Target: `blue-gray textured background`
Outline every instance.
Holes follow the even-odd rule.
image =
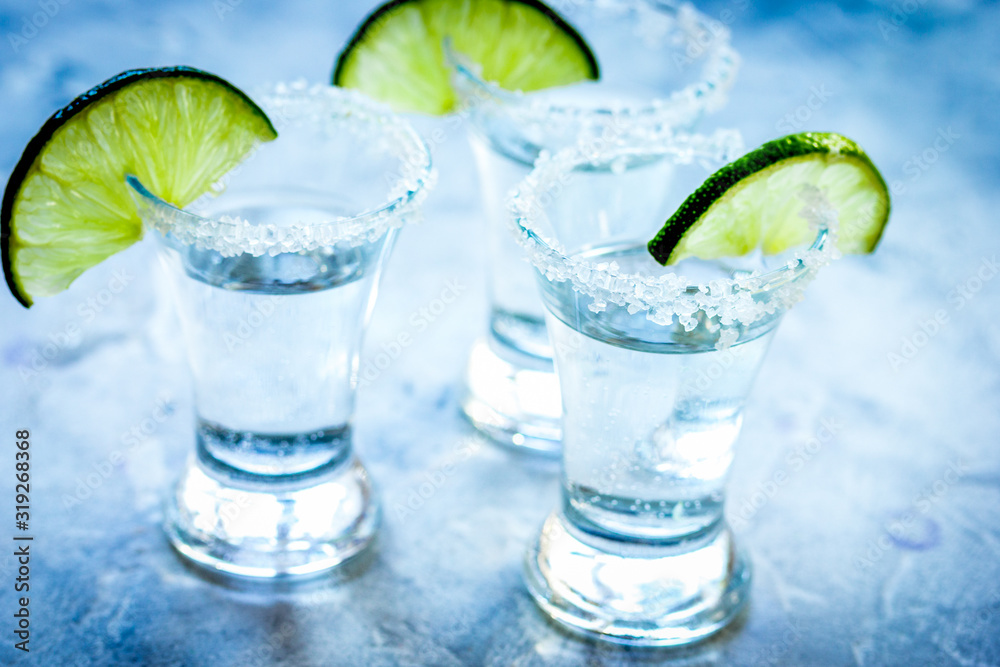
[[[779,330],[749,406],[730,486],[729,515],[756,566],[751,610],[738,626],[702,646],[669,653],[590,645],[562,634],[544,622],[519,583],[522,547],[557,500],[557,469],[513,456],[480,442],[458,416],[454,400],[465,351],[485,325],[482,233],[475,179],[461,127],[434,146],[442,183],[429,200],[424,224],[405,230],[386,274],[362,364],[403,331],[415,342],[358,397],[358,449],[382,488],[387,517],[376,551],[347,577],[299,591],[267,592],[211,584],[186,569],[170,551],[159,528],[161,498],[191,447],[192,405],[173,315],[155,299],[149,249],[141,244],[89,273],[68,291],[26,312],[4,291],[0,306],[0,543],[8,543],[13,529],[13,433],[21,427],[32,430],[32,653],[13,650],[13,560],[0,548],[0,662],[27,665],[563,665],[638,664],[713,665],[1000,665],[1000,347],[997,207],[1000,88],[1000,9],[994,2],[920,0],[808,4],[723,0],[699,5],[707,14],[728,22],[745,63],[728,106],[702,126],[738,126],[750,145],[799,129],[838,130],[863,144],[895,190],[893,220],[875,257],[846,259],[825,271]],[[52,111],[104,78],[135,66],[190,64],[219,74],[241,86],[299,77],[324,82],[345,39],[374,3],[231,0],[138,3],[4,0],[0,5],[0,174],[4,182],[27,141]],[[425,330],[415,331],[411,317],[440,297],[457,280],[461,296]],[[126,288],[106,300],[116,272]],[[836,425],[834,438],[818,439],[823,423]],[[126,453],[121,465],[108,464],[115,451]]]

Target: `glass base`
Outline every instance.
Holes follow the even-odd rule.
[[[246,577],[270,579],[316,575],[332,569],[364,550],[376,533],[379,521],[379,509],[368,473],[353,455],[339,465],[314,476],[295,476],[287,481],[260,475],[227,475],[204,465],[197,456],[192,456],[167,503],[164,529],[177,551],[197,564],[213,571]]]
[[[526,554],[525,578],[528,589],[538,605],[553,619],[572,632],[616,643],[641,646],[672,646],[688,644],[710,636],[730,623],[747,603],[752,571],[748,559],[734,544],[731,532],[724,526],[704,540],[668,546],[598,538],[575,529],[560,512],[554,512],[546,521],[537,540]]]
[[[519,450],[534,452],[549,456],[558,456],[561,452],[562,429],[560,396],[558,382],[550,360],[523,354],[507,347],[493,339],[480,339],[473,347],[467,366],[464,393],[460,402],[462,410],[473,426],[496,442]]]

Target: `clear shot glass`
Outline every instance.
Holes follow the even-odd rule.
[[[692,135],[589,149],[577,147],[543,158],[511,197],[509,228],[534,268],[552,341],[563,412],[562,503],[547,519],[526,554],[525,581],[534,599],[548,615],[571,630],[619,643],[660,646],[686,644],[716,632],[732,620],[746,603],[752,573],[746,554],[737,546],[724,518],[725,485],[749,392],[778,324],[819,269],[835,256],[835,219],[813,190],[802,191],[802,210],[816,229],[813,244],[776,257],[753,256],[712,261],[690,259],[666,268],[656,263],[645,248],[671,211],[711,173],[742,150],[734,133],[720,132],[710,137]],[[675,191],[664,208],[657,196],[638,197],[627,174],[660,170],[670,164]]]
[[[134,177],[127,177],[148,235],[155,240],[179,319],[194,385],[196,415],[195,448],[167,502],[165,528],[173,547],[192,561],[215,571],[261,579],[320,574],[360,552],[374,538],[380,511],[368,473],[354,452],[352,425],[361,341],[377,295],[380,274],[400,227],[416,217],[433,176],[427,146],[407,124],[356,93],[325,86],[280,85],[261,94],[257,99],[280,132],[277,140],[260,146],[217,192],[183,211],[160,199]]]
[[[472,424],[498,442],[521,449],[558,456],[562,434],[559,386],[553,374],[552,350],[545,324],[545,314],[530,271],[520,260],[519,250],[506,231],[504,200],[510,189],[527,174],[542,150],[553,152],[578,142],[590,145],[609,145],[639,137],[691,129],[703,115],[722,106],[735,79],[740,59],[731,47],[727,25],[698,12],[690,4],[647,0],[567,0],[554,6],[594,49],[601,66],[601,80],[527,94],[508,92],[482,78],[477,67],[446,45],[446,56],[453,66],[455,86],[468,114],[469,135],[480,179],[489,248],[488,278],[489,322],[487,333],[474,344],[467,366],[461,408]],[[630,172],[621,177],[633,181],[633,188],[661,187],[669,178],[668,164],[659,174]]]

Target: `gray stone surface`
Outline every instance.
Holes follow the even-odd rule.
[[[370,556],[336,578],[292,591],[210,582],[182,565],[159,530],[162,497],[192,446],[192,403],[175,320],[157,298],[150,248],[141,245],[95,269],[65,293],[25,312],[6,294],[0,295],[0,496],[5,517],[0,539],[12,545],[14,430],[32,430],[31,654],[13,650],[14,562],[5,546],[0,561],[0,662],[21,665],[764,665],[1000,665],[1000,323],[1000,280],[985,280],[999,248],[997,130],[1000,12],[995,4],[970,2],[784,5],[721,1],[705,5],[706,12],[730,23],[746,63],[729,106],[706,124],[738,126],[752,145],[794,129],[835,129],[861,141],[897,190],[892,223],[875,257],[846,259],[824,272],[779,330],[749,406],[730,486],[729,513],[756,566],[751,608],[739,624],[706,644],[680,651],[643,651],[596,645],[566,636],[545,622],[524,591],[519,572],[522,548],[558,498],[557,468],[482,443],[458,416],[454,398],[466,351],[485,323],[483,251],[475,180],[461,128],[434,147],[443,183],[428,203],[426,222],[404,232],[386,274],[362,363],[403,331],[414,343],[358,396],[358,449],[381,487],[386,513],[382,534]],[[372,3],[235,0],[135,4],[0,2],[0,174],[5,180],[25,143],[50,112],[86,88],[125,68],[186,63],[214,71],[241,85],[299,77],[324,81],[339,47]],[[465,287],[459,299],[423,331],[410,318],[438,297],[450,279]],[[121,269],[130,277],[126,289],[101,306],[102,291]],[[809,445],[825,419],[837,424],[835,438]],[[429,479],[434,490],[416,509],[401,510]],[[145,434],[134,448],[124,436],[134,427]],[[920,328],[935,317],[945,321],[927,335]],[[911,524],[898,531],[893,522],[909,512]],[[70,324],[82,333],[66,342]],[[39,372],[22,377],[35,359]],[[116,450],[125,462],[109,465]]]

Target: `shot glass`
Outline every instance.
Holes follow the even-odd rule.
[[[725,483],[752,383],[782,316],[800,297],[817,270],[835,256],[835,220],[813,191],[803,191],[803,211],[816,226],[813,245],[767,260],[759,256],[713,261],[692,259],[665,268],[656,263],[645,248],[673,208],[713,170],[739,155],[741,143],[731,131],[710,136],[682,136],[595,149],[576,147],[542,159],[510,198],[510,229],[535,270],[553,346],[563,410],[562,503],[547,519],[526,555],[525,579],[531,595],[547,614],[569,629],[615,642],[638,645],[681,645],[708,636],[728,624],[746,604],[751,578],[751,565],[724,521]],[[666,212],[656,197],[634,198],[630,179],[613,173],[656,171],[671,164],[676,195],[667,199]]]
[[[196,414],[195,449],[166,505],[165,529],[172,544],[182,555],[214,571],[256,578],[294,577],[324,572],[360,552],[374,538],[379,521],[379,507],[370,477],[354,452],[352,423],[361,341],[376,299],[380,274],[400,227],[415,218],[433,177],[428,149],[410,126],[359,94],[326,86],[278,85],[257,97],[279,131],[278,139],[262,146],[232,174],[223,191],[181,210],[160,199],[132,175],[127,178],[146,230],[158,248],[181,327],[194,385]]]
[[[551,455],[559,454],[561,436],[559,386],[553,374],[552,353],[542,305],[530,271],[520,260],[519,250],[506,231],[504,199],[512,187],[526,175],[542,150],[552,152],[578,142],[597,146],[610,145],[637,137],[691,129],[704,114],[722,106],[735,79],[739,58],[730,45],[727,25],[697,12],[690,4],[645,0],[569,0],[555,3],[556,9],[581,33],[596,53],[601,69],[601,82],[589,82],[527,94],[508,92],[481,78],[478,69],[446,45],[446,56],[454,68],[453,80],[467,112],[470,141],[479,173],[489,246],[488,280],[489,322],[487,333],[474,344],[468,361],[461,409],[474,426],[500,443]],[[661,193],[670,176],[668,163],[658,173],[648,170],[620,175],[633,183],[632,187]]]

